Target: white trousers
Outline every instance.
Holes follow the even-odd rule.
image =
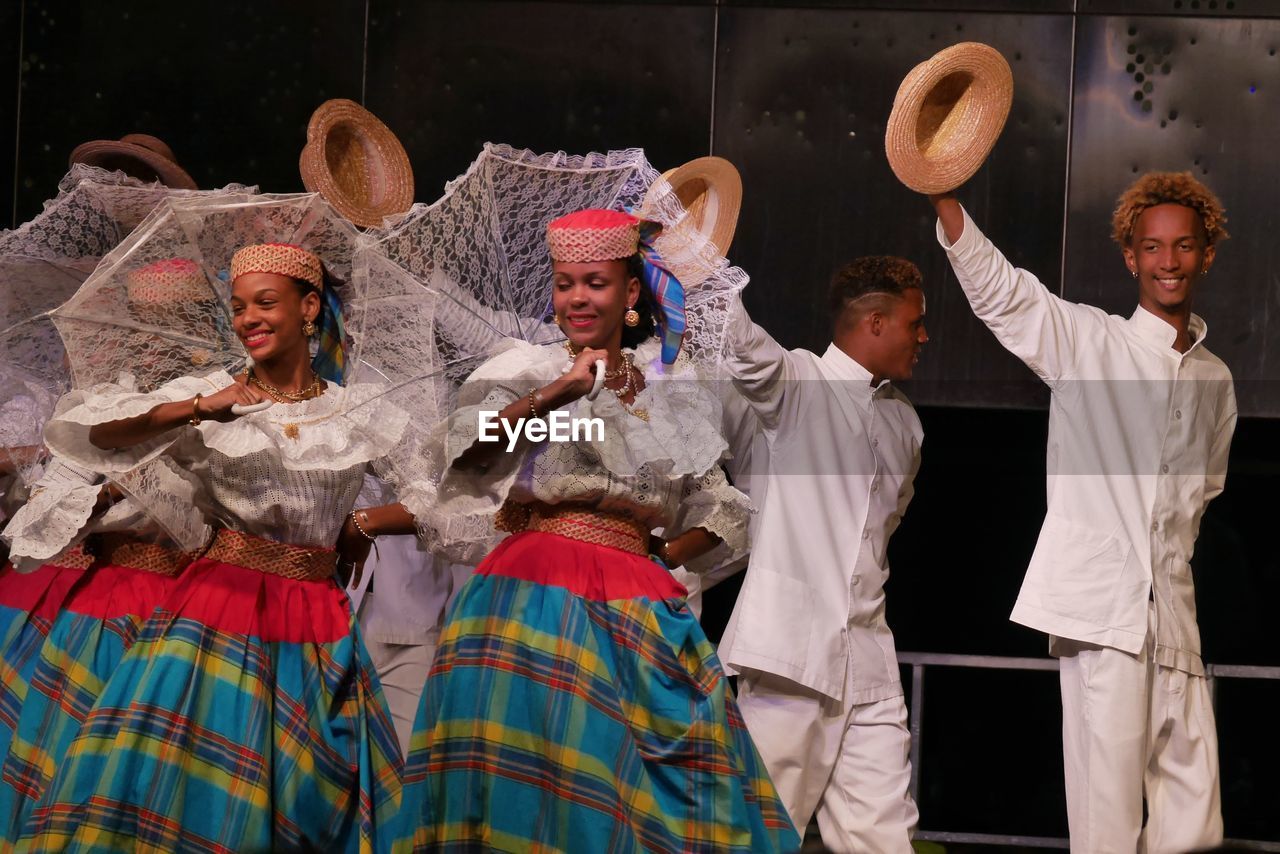
[[[403,757],[407,755],[412,729],[429,671],[434,659],[437,646],[435,642],[419,644],[403,644],[387,643],[366,637],[365,642],[371,657],[392,717]]]
[[[1180,852],[1215,847],[1222,839],[1217,735],[1210,695],[1204,678],[1154,664],[1154,615],[1149,625],[1146,649],[1137,657],[1118,650],[1056,639],[1054,648],[1060,655],[1066,793],[1072,853],[1114,852],[1118,854]],[[1149,819],[1143,828],[1144,795]]]
[[[845,705],[779,676],[750,671],[740,675],[738,702],[749,731],[796,828],[802,834],[816,811],[823,844],[832,851],[862,854],[893,854],[912,851],[910,840],[918,820],[918,810],[910,794],[910,739],[905,705],[902,696],[856,706]]]

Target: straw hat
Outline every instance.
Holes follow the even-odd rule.
[[[405,212],[413,203],[414,183],[409,159],[402,145],[389,128],[374,115],[353,101],[342,99],[325,101],[313,114],[307,128],[307,142],[300,157],[300,172],[306,189],[321,195],[351,222],[364,227],[381,227],[384,218]]]
[[[693,227],[714,245],[721,256],[726,256],[734,236],[741,205],[743,189],[740,175],[732,163],[724,158],[708,156],[696,159],[663,173],[662,177],[672,189],[689,215]],[[652,197],[661,185],[656,183],[649,193]]]
[[[107,169],[123,171],[127,175],[147,181],[159,180],[162,184],[173,189],[194,190],[199,189],[190,175],[179,166],[172,150],[161,140],[153,136],[135,133],[127,135],[118,140],[98,140],[84,143],[74,149],[69,159],[69,165],[80,163]]]
[[[984,162],[1004,126],[1012,103],[1013,83],[1010,66],[998,51],[982,43],[967,42],[948,47],[912,70],[899,87],[886,130],[885,147],[892,170],[905,185],[918,192],[932,194],[950,191],[966,182]]]

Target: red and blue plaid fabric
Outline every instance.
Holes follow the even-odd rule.
[[[384,829],[399,809],[402,764],[391,721],[344,592],[331,581],[296,581],[206,559],[198,560],[181,574],[162,607],[149,618],[94,703],[46,793],[32,811],[18,848],[99,852],[127,850],[229,852],[280,850],[342,852],[385,850]]]
[[[765,852],[798,850],[799,840],[747,732],[713,648],[685,604],[682,589],[655,563],[623,551],[528,531],[506,539],[467,583],[451,610],[421,706],[406,766],[404,808],[395,849],[603,852]]]

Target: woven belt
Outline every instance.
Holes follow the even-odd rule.
[[[319,580],[332,577],[335,572],[337,553],[331,549],[301,547],[267,540],[240,532],[222,529],[217,532],[213,544],[202,557],[295,580]]]
[[[554,534],[583,542],[610,547],[640,555],[648,555],[650,531],[641,522],[621,516],[597,511],[574,508],[559,509],[549,506],[541,505],[535,508],[529,508],[522,527],[502,528],[506,530],[528,530]],[[503,523],[519,525],[519,520],[510,517],[524,515],[512,509]]]
[[[86,570],[91,567],[95,560],[94,555],[87,550],[82,542],[49,561],[48,564],[64,568]]]
[[[106,564],[141,570],[171,577],[176,575],[191,562],[191,557],[180,551],[137,539],[126,534],[110,533],[102,535],[102,550],[103,560]]]

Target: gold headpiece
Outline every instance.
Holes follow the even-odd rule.
[[[280,243],[267,243],[242,247],[232,258],[230,275],[233,283],[242,274],[255,272],[279,274],[307,282],[319,290],[323,290],[323,276],[321,262],[315,254],[297,245]]]

